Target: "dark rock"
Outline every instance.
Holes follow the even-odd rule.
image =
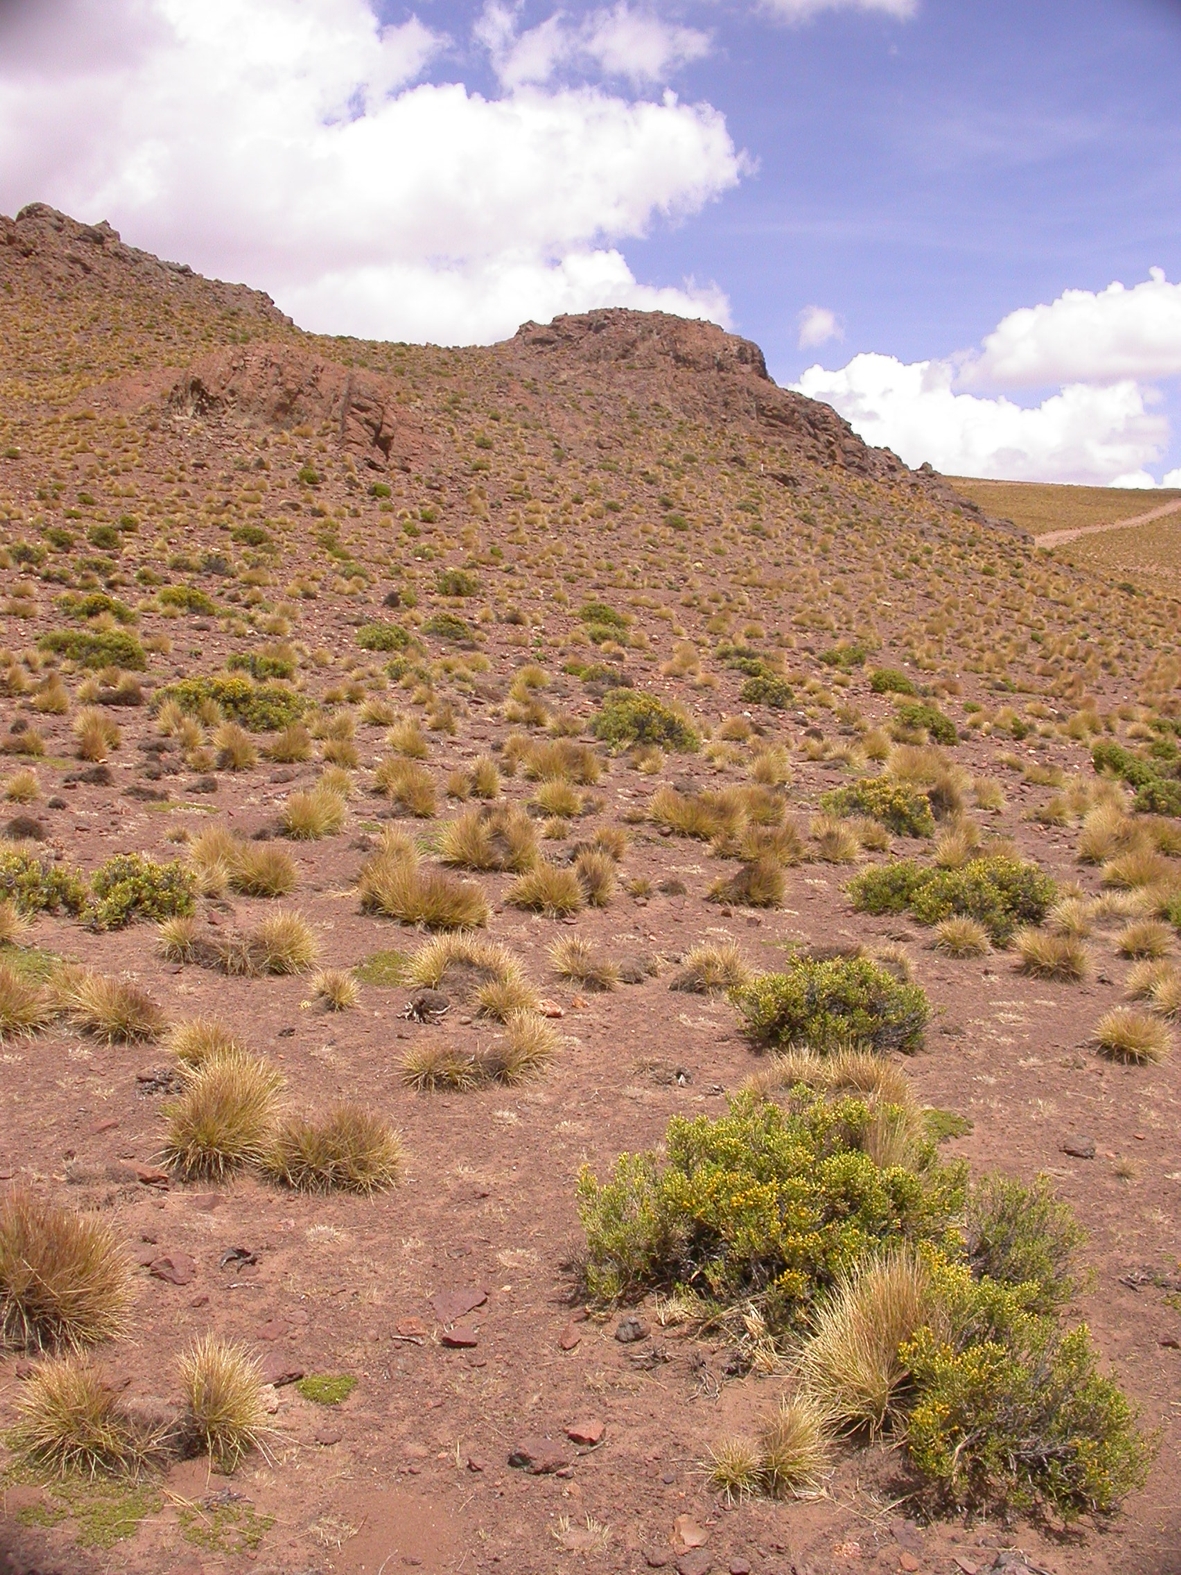
[[[677,1575],[708,1575],[713,1568],[713,1558],[705,1549],[694,1549],[682,1555],[677,1559],[676,1566]]]
[[[18,815],[8,820],[3,829],[5,837],[11,840],[22,840],[45,841],[47,836],[46,829],[40,821],[30,816]]]
[[[637,1317],[630,1315],[621,1319],[615,1330],[615,1338],[619,1343],[629,1344],[644,1340],[648,1335],[649,1331],[647,1326]]]
[[[329,1422],[322,1422],[317,1427],[314,1434],[314,1441],[322,1447],[331,1447],[339,1443],[343,1436],[343,1430],[339,1425]]]
[[[1061,1146],[1062,1152],[1072,1157],[1087,1160],[1094,1159],[1096,1152],[1096,1144],[1094,1139],[1081,1136],[1074,1136],[1066,1139]]]

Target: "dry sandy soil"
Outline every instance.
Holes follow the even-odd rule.
[[[163,1045],[110,1046],[61,1027],[0,1045],[0,1176],[115,1222],[139,1264],[134,1329],[98,1354],[130,1398],[170,1396],[178,1351],[209,1329],[249,1342],[271,1375],[348,1373],[357,1387],[339,1407],[315,1406],[284,1381],[274,1388],[271,1446],[227,1480],[189,1460],[148,1486],[132,1535],[103,1549],[44,1487],[8,1478],[0,1538],[4,1571],[283,1572],[644,1570],[822,1575],[865,1569],[979,1573],[1009,1567],[1073,1575],[1170,1575],[1181,1570],[1178,1060],[1120,1067],[1095,1055],[1095,1020],[1122,1000],[1127,971],[1110,921],[1095,928],[1087,983],[1032,980],[1005,951],[953,962],[915,922],[856,914],[844,888],[855,867],[825,861],[807,833],[821,794],[859,776],[896,707],[868,684],[874,666],[907,671],[958,724],[969,816],[1063,882],[1101,891],[1070,817],[1036,818],[1063,783],[1092,779],[1089,727],[1136,747],[1150,718],[1181,714],[1176,587],[1128,587],[1046,558],[932,477],[864,447],[832,412],[774,388],[755,348],[706,325],[612,311],[522,331],[505,345],[470,352],[313,339],[289,326],[264,298],[143,257],[113,236],[38,208],[0,226],[0,538],[6,546],[4,748],[34,728],[44,753],[7,762],[36,769],[41,797],[23,806],[43,851],[87,872],[120,850],[174,859],[210,823],[277,838],[283,802],[322,771],[321,759],[233,771],[160,735],[152,700],[163,686],[260,651],[289,660],[312,722],[350,711],[357,721],[348,816],[338,835],[287,845],[300,875],[289,898],[315,931],[322,965],[362,971],[358,1006],[329,1014],[301,978],[244,979],[162,960],[151,923],[98,934],[63,916],[36,919],[35,947],[138,982],[174,1021],[213,1014],[282,1069],[297,1107],[355,1099],[393,1120],[406,1147],[402,1184],[374,1198],[304,1197],[247,1176],[219,1189],[154,1177],[172,1071]],[[735,940],[755,968],[781,966],[785,948],[901,944],[934,1009],[923,1050],[905,1062],[919,1101],[972,1123],[943,1153],[1026,1179],[1046,1171],[1086,1225],[1088,1280],[1073,1309],[1161,1442],[1148,1484],[1105,1524],[926,1518],[899,1448],[850,1444],[819,1497],[726,1507],[708,1485],[707,1449],[775,1404],[784,1375],[735,1375],[730,1350],[639,1305],[647,1338],[621,1344],[618,1312],[585,1307],[574,1266],[583,1244],[574,1191],[578,1170],[658,1143],[672,1114],[716,1114],[758,1063],[726,998],[669,991],[680,956],[701,940]],[[567,826],[549,826],[543,848],[557,862],[599,826],[623,826],[630,839],[613,900],[559,922],[506,904],[511,875],[477,875],[493,908],[488,933],[518,954],[564,1037],[547,1075],[515,1088],[420,1095],[401,1083],[402,1056],[432,1038],[474,1049],[497,1030],[456,1001],[441,1023],[407,1020],[408,990],[372,980],[374,953],[413,953],[426,937],[360,909],[357,873],[385,827],[427,838],[464,806],[446,797],[453,772],[550,722],[584,741],[612,674],[686,708],[712,737],[700,754],[669,754],[650,775],[598,744],[604,775]],[[774,744],[788,752],[787,809],[808,848],[778,907],[757,910],[705,900],[735,862],[652,824],[645,805],[662,782],[687,790],[747,782],[755,753]],[[58,600],[94,589],[130,605],[148,652],[141,705],[110,708],[121,735],[99,774],[78,759],[73,724],[87,672],[61,660],[68,710],[37,708],[50,663],[43,635],[88,626]],[[415,820],[372,791],[373,767],[388,756],[378,703],[422,721],[438,815]],[[591,939],[641,981],[597,994],[554,978],[547,950],[570,933]],[[795,694],[787,710],[742,702],[734,645],[773,658]],[[396,619],[416,642],[398,678],[357,640],[359,628]],[[274,903],[228,894],[199,903],[209,934],[250,927]],[[542,1476],[509,1468],[510,1452],[538,1436],[556,1441],[565,1464]],[[532,661],[549,675],[539,713],[515,719],[512,676]],[[579,609],[592,598],[623,614],[628,628],[596,649]],[[0,1358],[0,1425],[12,1422],[27,1359]],[[170,584],[204,593],[195,614],[160,598]],[[469,626],[458,643],[428,629],[441,610]],[[527,806],[537,784],[505,773],[504,797]],[[822,659],[857,640],[873,651],[867,665]],[[932,844],[894,837],[890,856],[932,857]],[[443,595],[439,572],[467,573],[471,595]],[[471,1344],[445,1343],[454,1324],[471,1326]]]

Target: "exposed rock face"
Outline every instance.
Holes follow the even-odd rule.
[[[14,220],[0,214],[0,274],[15,265],[36,271],[45,282],[69,285],[85,279],[89,288],[134,284],[154,288],[173,296],[188,293],[205,303],[280,328],[291,328],[291,319],[280,312],[268,295],[243,285],[205,279],[188,265],[168,262],[123,243],[118,232],[105,221],[97,225],[83,224],[42,203],[32,203],[21,209]]]
[[[583,365],[619,383],[620,391],[648,404],[661,404],[686,416],[773,428],[777,436],[803,458],[876,478],[903,477],[907,468],[889,450],[869,448],[830,406],[778,387],[770,378],[759,346],[705,321],[685,319],[660,312],[640,312],[619,308],[557,318],[549,325],[526,323],[498,351],[516,363],[527,362],[559,382]]]
[[[384,469],[390,462],[408,469],[410,453],[424,445],[422,434],[405,423],[395,423],[393,408],[396,402],[389,384],[378,376],[327,361],[298,346],[274,343],[220,351],[193,365],[174,385],[166,400],[172,411],[203,419],[225,416],[286,428],[305,423],[331,423],[340,446],[374,469]]]

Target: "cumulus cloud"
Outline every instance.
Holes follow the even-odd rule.
[[[966,362],[960,381],[971,386],[1036,387],[1077,381],[1114,382],[1128,377],[1148,380],[1181,374],[1181,284],[1170,284],[1161,268],[1152,268],[1149,279],[1129,288],[1116,281],[1100,292],[1069,289],[1052,302],[1011,312],[983,342],[983,354]]]
[[[671,24],[654,15],[633,10],[622,0],[611,10],[601,9],[576,19],[560,11],[522,34],[515,30],[518,8],[495,2],[487,6],[475,29],[476,37],[488,47],[500,81],[511,90],[526,84],[544,84],[565,68],[592,69],[639,84],[666,81],[677,69],[708,54],[710,46],[709,35],[696,29]]]
[[[762,0],[762,9],[790,23],[806,22],[824,11],[847,10],[882,13],[904,22],[911,19],[918,13],[918,0]]]
[[[1141,472],[1153,483],[1145,467],[1162,455],[1168,438],[1168,420],[1149,409],[1149,396],[1130,378],[1104,386],[1072,383],[1033,408],[1025,408],[1004,397],[986,398],[954,390],[955,367],[949,362],[925,361],[907,364],[887,355],[859,354],[840,370],[829,372],[818,365],[808,368],[796,385],[801,392],[831,404],[872,445],[890,447],[913,467],[927,460],[944,473],[1007,479],[1131,484],[1129,478]]]
[[[833,339],[842,340],[844,336],[843,330],[834,312],[829,309],[815,305],[809,305],[800,312],[797,319],[799,331],[797,344],[800,349],[815,348]]]
[[[51,0],[36,19],[0,34],[0,208],[40,198],[90,220],[107,216],[135,242],[204,270],[260,284],[309,328],[456,342],[493,339],[512,332],[522,319],[605,304],[660,305],[667,310],[726,319],[726,302],[713,286],[652,291],[632,278],[618,243],[697,210],[738,182],[746,166],[718,112],[706,104],[683,104],[670,92],[655,100],[622,96],[598,85],[516,86],[499,98],[486,98],[457,83],[415,83],[448,42],[416,18],[385,28],[365,0]],[[606,60],[632,15],[621,8],[597,14],[599,60]],[[54,46],[67,31],[74,42],[62,53]]]
[[[1176,488],[1181,489],[1181,468],[1177,468],[1165,473],[1162,482],[1162,486],[1166,488]]]

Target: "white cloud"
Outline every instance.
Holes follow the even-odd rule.
[[[797,319],[799,330],[798,347],[802,349],[815,348],[831,340],[843,340],[844,332],[834,312],[829,309],[815,305],[809,305],[800,312]]]
[[[911,20],[918,12],[918,0],[762,0],[762,9],[790,23],[806,22],[824,11],[847,10],[884,13],[898,20]]]
[[[983,354],[965,364],[960,381],[974,386],[1033,387],[1078,381],[1111,382],[1126,378],[1150,379],[1181,375],[1181,284],[1169,284],[1162,269],[1152,268],[1149,279],[1129,288],[1116,281],[1100,292],[1069,289],[1052,302],[1011,312],[984,341]]]
[[[1162,480],[1162,486],[1166,488],[1181,488],[1181,467],[1165,473]]]
[[[563,68],[595,69],[609,76],[621,77],[634,84],[664,81],[684,64],[705,57],[710,47],[709,35],[698,30],[668,23],[653,14],[634,11],[622,0],[611,10],[598,10],[576,19],[559,11],[526,32],[516,33],[517,9],[493,0],[476,24],[475,35],[489,50],[500,81],[508,88],[547,83]]]
[[[458,342],[499,338],[555,301],[571,311],[611,302],[725,318],[726,302],[716,289],[652,291],[633,280],[617,242],[646,233],[655,220],[691,214],[736,183],[746,167],[719,114],[708,105],[630,99],[597,87],[521,88],[487,100],[460,84],[410,84],[446,42],[416,19],[384,29],[364,0],[57,0],[11,53],[0,8],[0,203],[6,212],[39,198],[89,220],[108,216],[132,241],[207,271],[261,285],[310,327]],[[601,12],[600,56],[631,13]],[[71,51],[56,51],[63,28],[72,35]]]
[[[906,364],[885,355],[859,354],[840,371],[829,372],[817,365],[805,371],[796,386],[801,392],[829,403],[872,445],[890,447],[913,467],[927,460],[944,473],[985,477],[1108,484],[1142,470],[1162,454],[1168,438],[1168,420],[1148,410],[1148,397],[1132,379],[1099,387],[1072,383],[1034,408],[1025,408],[1004,397],[986,398],[954,391],[954,367],[948,362],[928,361]]]

